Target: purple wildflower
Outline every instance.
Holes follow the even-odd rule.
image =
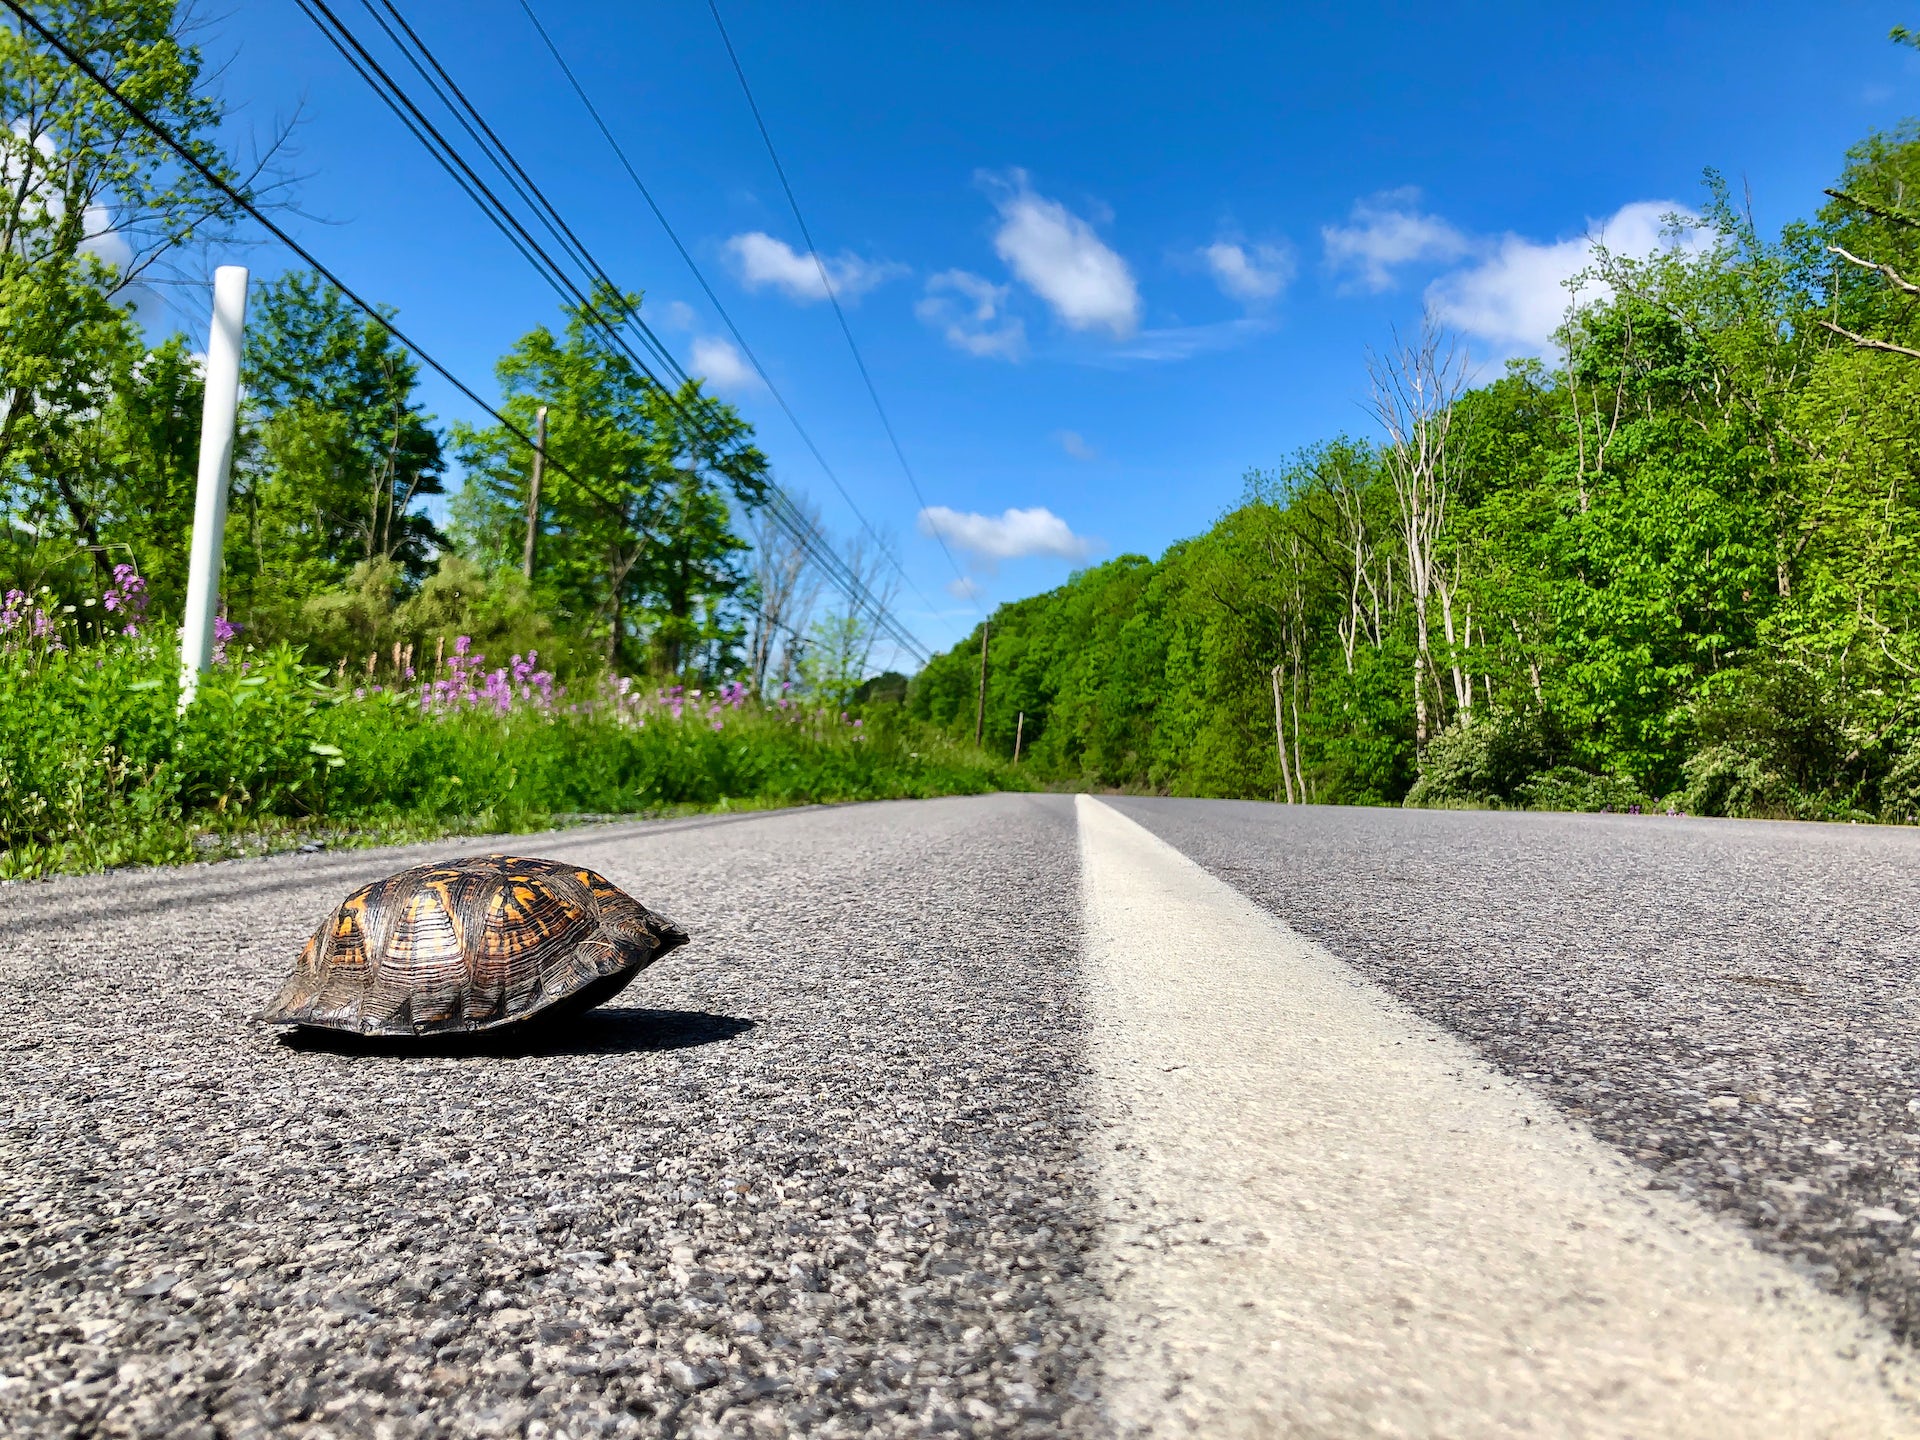
[[[217,664],[224,663],[227,659],[227,646],[240,632],[243,627],[234,624],[223,614],[216,614],[214,618],[214,635],[213,662]]]
[[[101,597],[101,603],[104,610],[118,613],[125,622],[120,633],[129,637],[138,635],[140,625],[144,619],[149,598],[145,581],[131,564],[119,563],[113,569],[111,582]]]

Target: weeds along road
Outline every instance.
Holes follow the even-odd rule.
[[[1920,1433],[1910,1338],[1919,1324],[1916,832],[1631,818],[1321,810],[1208,802],[999,796],[785,812],[0,887],[0,1431],[25,1435],[1115,1434],[1876,1436]],[[695,942],[558,1037],[439,1054],[288,1041],[249,1023],[318,919],[351,888],[420,858],[501,846],[585,862],[691,928]]]

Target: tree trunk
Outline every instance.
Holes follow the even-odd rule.
[[[1299,705],[1299,697],[1302,671],[1297,664],[1293,670],[1291,693],[1294,739],[1294,772],[1297,777],[1301,804],[1309,803],[1308,787],[1301,742],[1301,721]]]
[[[1281,665],[1277,664],[1270,671],[1274,707],[1274,715],[1276,730],[1276,749],[1283,786],[1285,803],[1294,804],[1293,782],[1289,766],[1280,681]]]
[[[613,584],[610,602],[610,624],[606,658],[610,670],[617,667],[623,616],[623,576]]]
[[[1413,691],[1416,725],[1416,757],[1423,759],[1429,737],[1429,722],[1426,692],[1426,678],[1430,665],[1428,639],[1424,605],[1416,599],[1416,629],[1417,645],[1413,665]]]
[[[110,583],[113,575],[112,566],[101,545],[97,528],[65,476],[55,474],[53,482],[76,527],[86,544],[94,568],[104,582]]]

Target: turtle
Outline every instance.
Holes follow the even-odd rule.
[[[374,1036],[415,1036],[488,1031],[581,1013],[613,997],[649,964],[689,941],[685,929],[649,910],[593,870],[557,861],[495,854],[442,861],[408,869],[354,891],[314,930],[277,997],[255,1019],[269,1024],[316,1027]]]

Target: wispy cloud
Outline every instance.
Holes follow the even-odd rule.
[[[1265,316],[1249,315],[1229,320],[1197,325],[1168,327],[1142,331],[1124,346],[1082,357],[1085,364],[1113,367],[1131,363],[1164,363],[1184,361],[1202,355],[1232,349],[1273,328],[1273,322]]]
[[[1073,532],[1068,523],[1045,507],[1009,508],[999,516],[957,511],[945,506],[933,506],[921,511],[917,521],[922,533],[944,539],[966,552],[984,569],[990,572],[1003,560],[1033,556],[1051,555],[1067,559],[1082,559],[1092,551],[1092,541]]]
[[[1594,263],[1599,247],[1618,257],[1640,259],[1674,247],[1696,253],[1712,245],[1712,236],[1701,230],[1670,234],[1667,217],[1696,221],[1694,213],[1673,201],[1648,200],[1629,203],[1576,237],[1541,243],[1511,233],[1487,244],[1478,263],[1439,277],[1430,284],[1425,295],[1434,315],[1445,324],[1488,342],[1505,355],[1543,354],[1552,348],[1554,331],[1562,324],[1570,305],[1600,298],[1608,292],[1603,282],[1590,278],[1575,290],[1571,282]]]
[[[1293,280],[1297,268],[1291,250],[1270,244],[1249,245],[1222,240],[1203,248],[1199,254],[1221,290],[1230,297],[1248,304],[1258,304],[1276,299]]]
[[[811,252],[798,252],[779,238],[757,231],[733,236],[725,244],[725,252],[737,275],[750,290],[773,288],[803,304],[828,299],[828,281],[841,301],[850,302],[888,280],[907,272],[908,267],[890,262],[870,261],[847,252],[835,257],[821,257],[818,264]]]
[[[1054,437],[1068,457],[1083,461],[1092,461],[1099,457],[1097,450],[1077,432],[1072,430],[1063,430],[1056,433]]]
[[[1375,293],[1391,289],[1397,283],[1396,269],[1419,260],[1451,261],[1470,253],[1473,243],[1449,222],[1418,209],[1420,193],[1416,187],[1403,187],[1355,202],[1347,226],[1323,226],[1322,235],[1328,266]]]
[[[1015,169],[999,175],[983,174],[981,179],[993,195],[1001,220],[994,238],[995,249],[1016,277],[1050,306],[1062,323],[1077,331],[1104,331],[1122,340],[1139,328],[1142,301],[1132,271],[1124,259],[1098,237],[1091,224],[1057,201],[1035,193],[1024,170]]]
[[[945,585],[946,592],[963,601],[973,601],[984,591],[984,586],[975,578],[968,576],[959,576]]]
[[[1004,310],[1012,289],[958,268],[929,277],[925,294],[915,307],[921,321],[942,331],[949,344],[975,356],[1017,359],[1026,352],[1025,323],[1017,316],[1007,315]]]

